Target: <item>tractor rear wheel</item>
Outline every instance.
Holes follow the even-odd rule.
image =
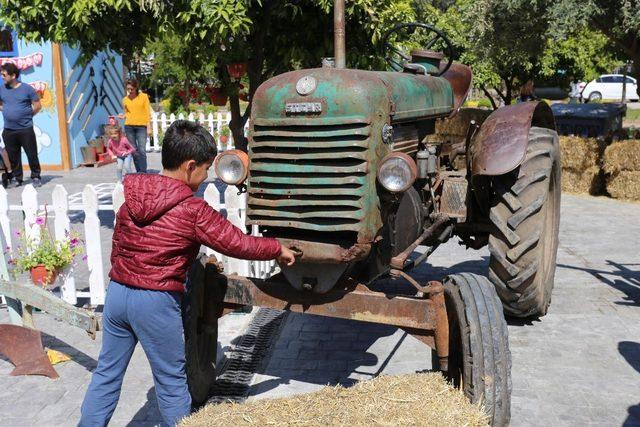
[[[508,315],[524,317],[545,315],[550,304],[555,274],[560,212],[560,156],[557,132],[545,128],[531,127],[525,161],[516,169],[510,173],[492,178],[493,197],[490,213],[490,220],[493,226],[489,241],[490,260],[489,267],[489,278],[493,283]]]
[[[510,416],[511,376],[511,356],[508,343],[508,331],[501,304],[493,285],[486,277],[468,273],[447,276],[443,282],[445,290],[445,300],[449,325],[449,369],[446,375],[453,385],[460,388],[472,403],[482,403],[492,426],[505,426],[509,424]]]
[[[222,308],[220,304],[215,302],[209,290],[212,286],[205,286],[204,274],[207,257],[201,255],[195,262],[190,272],[186,293],[183,302],[183,320],[185,340],[186,364],[187,381],[193,404],[197,406],[205,403],[209,397],[209,392],[216,379],[217,338],[218,334],[218,318],[221,314]]]

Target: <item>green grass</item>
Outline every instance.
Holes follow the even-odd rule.
[[[629,120],[640,120],[640,109],[630,109],[628,108],[626,112],[626,119]]]

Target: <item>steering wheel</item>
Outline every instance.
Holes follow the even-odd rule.
[[[397,24],[391,29],[385,33],[381,40],[382,52],[387,63],[396,71],[402,71],[404,67],[402,63],[392,57],[391,53],[396,54],[405,61],[411,61],[411,56],[392,45],[389,41],[391,35],[397,33],[403,29],[408,29],[407,32],[412,33],[418,28],[422,28],[427,30],[427,34],[435,33],[421,49],[429,50],[434,44],[440,40],[444,45],[445,54],[447,62],[444,68],[441,67],[440,71],[433,76],[440,76],[446,72],[450,67],[453,61],[453,47],[450,41],[442,31],[428,24],[417,22],[411,23],[401,23]]]

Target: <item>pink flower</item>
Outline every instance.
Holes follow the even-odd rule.
[[[45,219],[42,217],[37,217],[35,223],[38,225],[44,225],[45,223]]]
[[[83,261],[86,261],[87,259],[87,255],[84,255],[82,258]]]
[[[72,238],[70,241],[70,246],[73,247],[77,246],[79,244],[79,240],[76,238]]]
[[[15,231],[15,235],[19,237],[20,235],[21,237],[21,232],[19,231]]]

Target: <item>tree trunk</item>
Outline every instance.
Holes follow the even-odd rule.
[[[489,100],[491,104],[493,109],[496,110],[498,107],[493,97],[484,85],[481,85],[480,87],[483,92]]]
[[[228,98],[230,99],[231,119],[229,125],[233,138],[235,148],[247,152],[248,146],[248,141],[244,134],[244,127],[246,120],[240,112],[240,107],[237,93],[232,95]]]

